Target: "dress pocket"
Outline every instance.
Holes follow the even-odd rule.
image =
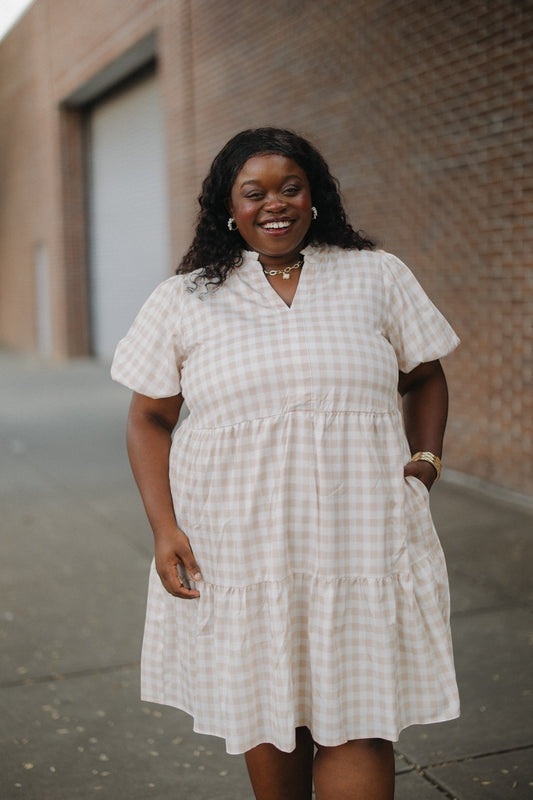
[[[424,496],[429,497],[429,491],[427,487],[420,479],[413,475],[405,476],[405,481],[408,485],[412,487],[418,492],[418,491],[422,492]]]
[[[405,476],[405,518],[407,530],[407,542],[410,561],[414,563],[426,556],[433,550],[438,540],[431,516],[429,492],[424,483],[414,476]]]

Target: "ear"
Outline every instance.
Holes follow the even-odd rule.
[[[230,197],[227,197],[225,201],[225,205],[228,212],[231,217],[233,217],[233,208]]]

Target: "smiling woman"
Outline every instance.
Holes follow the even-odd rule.
[[[392,800],[394,789],[393,743],[405,726],[454,718],[459,713],[450,635],[446,568],[430,515],[428,492],[438,476],[447,409],[446,381],[438,359],[454,349],[458,339],[404,264],[392,255],[379,251],[347,222],[336,184],[319,152],[291,131],[267,128],[239,133],[219,152],[203,185],[196,236],[177,273],[155,289],[117,349],[111,375],[134,390],[128,423],[128,453],[155,538],[142,661],[142,699],[177,706],[193,714],[195,731],[223,736],[229,753],[244,753],[256,800],[311,800],[314,781],[316,800]],[[191,413],[175,430],[183,401]],[[403,419],[398,407],[398,392],[403,396]]]
[[[237,229],[252,250],[257,250],[263,268],[283,268],[298,259],[310,227],[312,218],[311,190],[305,172],[292,160],[277,154],[250,157],[239,173],[232,188],[229,208]]]
[[[287,264],[303,244],[329,244],[349,249],[373,249],[373,242],[360,232],[354,230],[347,220],[336,182],[321,154],[306,140],[287,130],[271,128],[242,131],[231,139],[214,159],[211,169],[203,184],[199,202],[200,206],[195,237],[176,272],[200,274],[212,284],[222,284],[231,272],[242,263],[243,252],[254,249],[255,238],[251,244],[234,220],[232,209],[238,214],[241,207],[247,209],[242,221],[248,236],[253,232],[248,224],[254,209],[262,208],[262,221],[269,222],[271,232],[280,224],[291,226],[291,219],[281,221],[283,205],[298,207],[303,200],[305,206],[297,213],[299,223],[295,237],[290,237],[293,253],[286,252]],[[281,235],[281,240],[270,253],[266,251],[261,256],[279,262],[283,257],[284,239]],[[273,185],[260,185],[269,172],[268,165],[276,165],[276,187],[273,174],[268,179]],[[273,208],[268,205],[276,194],[276,202]],[[275,241],[271,233],[270,246]],[[295,239],[303,234],[298,244]],[[265,190],[267,204],[264,208]]]

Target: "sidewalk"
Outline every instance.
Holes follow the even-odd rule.
[[[123,432],[130,393],[110,381],[105,367],[89,359],[55,367],[0,352],[0,579],[2,587],[0,613],[0,797],[4,800],[75,800],[95,797],[152,800],[253,800],[242,757],[227,756],[222,741],[192,734],[190,718],[175,710],[139,702],[139,659],[151,538],[126,460]],[[533,798],[533,516],[497,501],[441,482],[431,494],[434,516],[447,557],[452,590],[453,630],[463,713],[457,722],[408,729],[397,746],[397,800],[496,800]]]

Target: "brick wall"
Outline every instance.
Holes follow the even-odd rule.
[[[83,337],[72,347],[78,313],[68,319],[69,278],[78,270],[76,302],[83,306],[83,208],[66,221],[64,185],[58,177],[67,152],[76,146],[75,125],[63,147],[58,102],[151,29],[159,30],[159,66],[165,105],[173,253],[177,262],[189,239],[199,185],[214,154],[229,136],[242,128],[266,123],[294,127],[320,146],[340,182],[352,220],[405,260],[463,338],[461,348],[445,363],[452,399],[445,461],[456,469],[523,493],[533,494],[532,422],[533,312],[532,213],[533,3],[508,0],[428,0],[272,0],[267,4],[253,0],[115,0],[39,0],[0,46],[0,110],[9,109],[9,127],[0,126],[1,168],[6,177],[0,200],[0,335],[5,342],[27,349],[34,348],[31,250],[38,238],[47,241],[55,272],[56,353],[83,350]],[[26,322],[21,321],[14,298],[27,308]],[[71,246],[77,224],[79,244]]]

